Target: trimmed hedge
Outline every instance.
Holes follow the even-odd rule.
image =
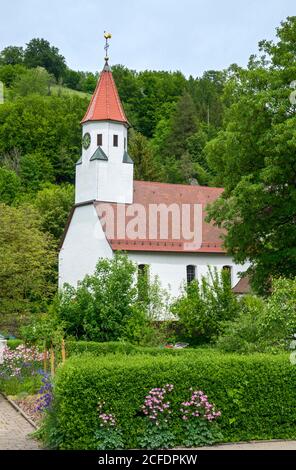
[[[61,449],[96,449],[94,433],[98,425],[97,404],[100,399],[106,401],[105,412],[111,412],[115,414],[118,424],[123,431],[126,448],[134,448],[138,446],[138,438],[144,432],[144,419],[139,410],[148,391],[154,387],[161,387],[167,383],[175,384],[170,399],[174,417],[178,412],[181,402],[189,398],[191,387],[198,390],[203,390],[222,413],[220,424],[225,441],[235,441],[255,439],[288,438],[296,438],[296,367],[290,364],[288,355],[279,355],[255,354],[251,356],[217,354],[198,354],[192,350],[186,354],[177,356],[167,355],[154,357],[146,355],[124,356],[120,354],[102,356],[98,358],[88,354],[72,357],[58,369],[55,381],[53,409],[45,426],[46,434],[54,436]],[[171,425],[178,438],[177,446],[182,442],[182,426],[181,419],[174,418]]]
[[[21,344],[23,344],[23,340],[19,339],[11,339],[7,340],[7,345],[9,348],[14,350],[15,349]]]
[[[147,347],[137,346],[127,342],[103,342],[81,341],[66,341],[66,352],[68,356],[71,356],[87,352],[93,355],[98,356],[110,354],[116,354],[118,353],[128,355],[144,354],[153,355],[158,355],[169,354],[171,355],[182,354],[193,351],[197,351],[190,348],[180,349],[170,349],[162,347]],[[205,348],[203,349],[201,348],[197,350],[202,353],[205,351],[210,351]]]

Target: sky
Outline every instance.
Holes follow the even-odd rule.
[[[0,0],[0,50],[9,45],[23,46],[34,37],[42,37],[58,48],[65,57],[69,67],[78,70],[98,71],[102,69],[104,54],[104,29],[112,33],[109,52],[110,64],[122,64],[134,70],[180,70],[187,76],[200,76],[206,70],[220,70],[234,63],[245,66],[250,55],[258,51],[257,45],[260,39],[275,39],[275,30],[285,18],[296,14],[296,0],[56,0]]]

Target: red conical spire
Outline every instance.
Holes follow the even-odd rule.
[[[96,88],[92,97],[86,113],[81,123],[88,121],[95,121],[110,120],[124,123],[128,125],[129,124],[123,109],[118,93],[110,68],[107,62],[106,63],[103,70],[100,75]]]

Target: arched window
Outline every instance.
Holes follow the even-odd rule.
[[[144,301],[148,300],[148,291],[149,271],[149,265],[147,264],[139,264],[138,267],[138,280],[137,284],[138,290],[138,296],[139,300]]]
[[[232,276],[232,267],[228,265],[224,265],[222,269],[223,273],[226,273],[228,276],[229,281],[231,282]]]
[[[196,280],[196,266],[192,265],[188,265],[186,266],[187,284],[188,284],[194,280],[195,278]]]

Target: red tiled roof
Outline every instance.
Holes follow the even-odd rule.
[[[222,193],[224,189],[220,188],[151,182],[134,181],[134,200],[133,204],[121,204],[111,203],[114,213],[114,226],[115,230],[113,235],[106,233],[107,238],[113,250],[136,251],[161,251],[184,252],[226,253],[222,245],[221,236],[224,232],[212,224],[205,222],[206,205],[217,199]],[[172,222],[170,216],[168,219],[168,237],[164,239],[160,237],[159,228],[158,226],[157,237],[153,239],[141,238],[134,240],[117,233],[117,213],[119,206],[123,207],[131,213],[136,204],[141,204],[145,208],[147,214],[149,204],[162,204],[168,205],[177,204],[180,208],[182,204],[189,204],[193,207],[194,204],[201,204],[203,217],[202,226],[202,243],[200,247],[195,247],[189,244],[187,239],[181,238],[177,240],[172,238],[171,228]],[[95,201],[95,206],[99,215],[100,201]],[[134,218],[134,216],[126,216],[125,224],[127,225],[130,220]]]
[[[245,274],[243,277],[241,277],[237,284],[232,288],[233,293],[238,294],[247,294],[251,292],[251,289],[249,276]]]
[[[95,90],[85,115],[81,122],[92,121],[111,120],[121,122],[128,124],[128,122],[122,106],[114,80],[111,72],[108,66],[106,66],[102,71]]]

